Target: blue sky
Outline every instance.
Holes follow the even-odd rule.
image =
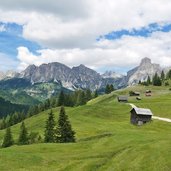
[[[0,32],[0,52],[5,54],[17,60],[17,48],[21,46],[25,46],[33,52],[35,53],[36,51],[37,50],[41,48],[36,42],[33,42],[25,39],[22,35],[23,30],[23,26],[15,23],[6,23],[0,22],[0,26],[2,26],[4,27],[4,31]]]
[[[134,29],[128,30],[122,29],[124,30],[113,31],[104,35],[99,36],[99,38],[97,38],[97,41],[100,41],[102,39],[114,40],[122,38],[122,36],[131,36],[135,37],[139,36],[144,37],[150,37],[152,33],[159,31],[163,32],[167,32],[171,31],[171,23],[167,24],[161,25],[157,23],[152,23],[148,25],[148,26],[140,28],[141,29]]]

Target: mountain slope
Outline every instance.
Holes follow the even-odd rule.
[[[107,170],[114,170],[118,171],[123,170],[137,170],[142,171],[147,170],[151,171],[162,170],[169,170],[171,165],[171,154],[169,151],[171,147],[170,143],[171,137],[170,133],[171,129],[170,124],[160,121],[154,121],[141,127],[137,127],[130,124],[129,117],[130,106],[126,104],[118,103],[116,99],[116,94],[124,94],[129,92],[129,89],[124,89],[108,95],[101,96],[91,101],[85,106],[70,108],[66,108],[66,111],[71,121],[73,128],[76,132],[77,143],[61,144],[37,144],[25,146],[15,146],[5,149],[0,149],[1,159],[0,166],[2,171],[6,170],[10,170],[11,166],[13,166],[13,170],[33,170],[40,170],[44,171],[49,170],[61,170],[77,171],[84,170],[89,171],[96,170],[100,171]],[[25,123],[29,131],[35,131],[44,134],[44,129],[48,111],[44,112],[25,120]],[[171,96],[167,88],[159,87],[150,87],[154,93],[152,103],[155,103],[155,99],[159,98],[161,94],[171,100]],[[17,140],[20,124],[19,124],[12,127],[12,133]],[[134,90],[141,90],[142,94],[146,89],[146,87],[140,86],[134,88]],[[53,110],[57,119],[59,112],[59,108],[52,109]],[[4,130],[0,132],[1,141],[4,134]],[[158,105],[165,103],[158,100]],[[143,100],[136,103],[143,104]],[[170,105],[168,105],[168,111],[170,111]],[[146,101],[148,97],[144,97]],[[22,162],[17,162],[22,159]],[[131,101],[135,101],[133,98]]]
[[[1,118],[7,115],[8,114],[14,113],[15,111],[18,112],[26,111],[28,108],[28,106],[16,104],[13,104],[9,101],[7,101],[0,97],[0,118]]]
[[[21,77],[30,81],[32,84],[46,82],[52,82],[52,81],[62,84],[60,85],[64,87],[73,90],[77,88],[86,88],[95,89],[100,87],[101,86],[102,78],[97,72],[88,68],[83,65],[81,65],[77,67],[73,67],[72,69],[63,64],[55,62],[54,63],[44,64],[43,64],[38,67],[37,67],[34,65],[32,65],[27,68],[21,73],[20,77]]]
[[[152,78],[155,74],[156,73],[160,74],[162,70],[162,69],[159,64],[153,64],[151,63],[151,59],[147,58],[143,58],[139,66],[129,71],[128,70],[127,77],[127,81],[128,83],[126,84],[131,85],[136,84],[140,81],[142,81],[142,82],[147,80],[148,76],[150,76]]]

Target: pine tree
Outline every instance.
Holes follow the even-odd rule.
[[[90,89],[87,89],[85,92],[85,97],[86,101],[88,101],[92,99],[92,97],[91,93],[92,93]]]
[[[171,79],[171,70],[169,70],[167,74],[167,79]]]
[[[151,83],[150,75],[149,77],[148,75],[147,81],[147,85],[150,85]]]
[[[110,91],[110,86],[111,85],[107,84],[105,89],[105,93],[108,94],[112,91]]]
[[[21,145],[25,145],[29,143],[28,132],[26,126],[25,128],[25,124],[26,123],[22,122],[20,128],[20,132],[18,140],[18,144]]]
[[[94,93],[94,98],[97,98],[98,96],[98,91],[96,89]]]
[[[58,123],[56,131],[56,142],[63,143],[71,142],[75,142],[75,133],[72,129],[72,127],[68,118],[67,113],[66,115],[65,110],[63,106],[62,105],[59,116]]]
[[[163,82],[165,78],[165,74],[163,70],[162,70],[161,75],[161,79]]]
[[[2,145],[3,148],[9,147],[13,145],[14,143],[11,131],[10,127],[9,126],[6,130],[6,131]]]
[[[157,73],[156,72],[153,78],[153,85],[156,86],[161,86],[162,84],[161,80]]]
[[[82,90],[78,91],[76,103],[77,106],[86,104],[86,100],[84,91],[80,91]]]
[[[6,120],[4,117],[1,121],[0,128],[0,130],[6,128],[7,127]]]
[[[65,103],[65,95],[63,91],[61,91],[59,95],[58,102],[58,106],[63,106]]]
[[[114,87],[112,83],[110,86],[110,93],[114,91]]]
[[[46,122],[45,131],[45,137],[44,142],[49,143],[51,143],[55,142],[55,124],[54,115],[52,111],[52,109],[49,114],[48,112],[48,118]]]

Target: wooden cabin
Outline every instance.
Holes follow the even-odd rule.
[[[152,113],[150,109],[138,108],[137,107],[133,108],[130,112],[131,112],[130,121],[132,124],[138,125],[142,125],[146,123],[151,121],[153,113],[152,115]]]
[[[134,96],[140,96],[140,92],[134,92]]]
[[[140,92],[132,91],[129,92],[130,96],[140,96]]]
[[[128,97],[126,96],[118,96],[118,102],[128,102]]]
[[[141,97],[136,97],[136,100],[141,100]]]
[[[147,96],[151,96],[151,90],[146,90],[145,95]]]

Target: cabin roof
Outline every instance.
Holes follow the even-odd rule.
[[[136,114],[139,115],[153,115],[150,109],[140,108],[134,107],[136,108],[134,108],[130,111],[135,110]]]
[[[121,100],[128,100],[128,97],[123,95],[122,96],[118,96],[118,99]]]
[[[136,94],[140,94],[140,92],[135,91],[134,93]]]

